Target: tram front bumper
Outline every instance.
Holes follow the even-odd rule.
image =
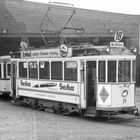
[[[98,113],[103,114],[113,114],[111,115],[116,114],[120,114],[118,113],[123,114],[131,114],[137,116],[139,116],[140,115],[139,112],[138,108],[136,106],[134,107],[128,107],[122,108],[124,107],[112,108],[100,108],[100,107],[96,109]]]

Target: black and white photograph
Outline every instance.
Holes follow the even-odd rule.
[[[0,0],[0,140],[140,140],[140,0],[46,0]]]

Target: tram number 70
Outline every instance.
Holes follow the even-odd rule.
[[[123,104],[126,104],[127,103],[127,99],[123,99]]]

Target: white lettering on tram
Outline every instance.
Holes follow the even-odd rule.
[[[61,82],[59,85],[60,86],[60,90],[65,90],[74,91],[74,86],[70,86],[69,84],[65,85],[64,86]]]

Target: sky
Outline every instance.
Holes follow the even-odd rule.
[[[47,3],[51,1],[56,2],[60,2],[73,4],[76,7],[80,8],[96,10],[101,11],[105,11],[119,13],[129,14],[136,15],[140,15],[140,0],[25,0],[28,1],[32,1],[42,3]]]

